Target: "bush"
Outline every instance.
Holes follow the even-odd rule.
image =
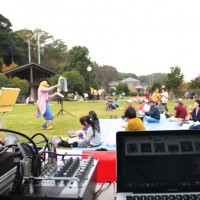
[[[20,95],[27,95],[29,91],[29,84],[27,80],[20,79],[17,77],[12,78],[14,79],[9,79],[9,83],[8,83],[7,87],[14,88],[19,88],[20,90]]]
[[[129,92],[129,96],[135,96],[139,95],[140,96],[144,96],[144,92]]]

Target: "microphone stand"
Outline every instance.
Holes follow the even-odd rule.
[[[63,115],[64,112],[67,113],[72,116],[76,118],[77,117],[67,111],[63,109],[63,101],[62,100],[60,101],[61,107],[60,111],[53,117],[55,117],[61,115]]]

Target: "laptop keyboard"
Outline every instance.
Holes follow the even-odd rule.
[[[151,195],[141,196],[143,195],[139,196],[126,196],[126,200],[200,200],[200,194],[190,194],[192,195],[187,194],[179,195],[181,194],[177,195]]]

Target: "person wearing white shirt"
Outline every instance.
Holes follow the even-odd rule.
[[[162,88],[161,97],[162,104],[166,107],[165,108],[166,112],[168,112],[167,104],[169,96],[167,90],[166,92],[166,88]]]
[[[144,118],[145,112],[143,111],[147,111],[147,113],[150,109],[150,106],[147,104],[148,100],[147,99],[143,99],[145,100],[142,100],[138,108],[137,109],[138,113],[138,117],[143,121],[143,116]]]

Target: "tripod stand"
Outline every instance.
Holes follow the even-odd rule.
[[[74,117],[77,117],[67,111],[63,109],[63,101],[60,101],[61,107],[60,111],[53,117],[55,117],[61,115],[63,115],[64,112],[69,114],[70,115]]]

